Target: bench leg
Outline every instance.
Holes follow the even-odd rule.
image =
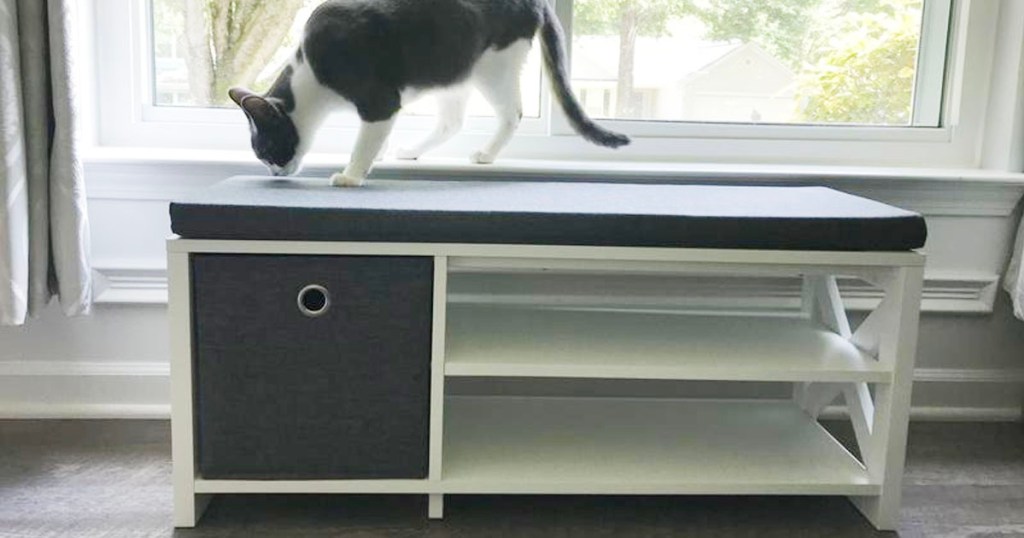
[[[197,494],[193,488],[196,475],[195,458],[193,400],[192,341],[190,263],[188,253],[168,252],[169,293],[168,316],[170,321],[171,347],[171,415],[172,445],[173,521],[176,528],[193,528],[202,516],[213,495]]]
[[[916,267],[897,269],[886,287],[886,320],[876,338],[878,342],[878,360],[895,368],[892,383],[876,385],[873,417],[863,417],[871,420],[871,428],[860,446],[867,467],[873,478],[882,484],[881,495],[871,497],[850,497],[851,501],[875,527],[881,530],[895,530],[898,525],[911,398],[912,381],[916,350],[923,269]]]
[[[428,497],[428,515],[429,519],[443,519],[444,503],[444,494],[430,494]]]
[[[899,511],[900,499],[887,499],[885,495],[877,497],[849,497],[850,501],[875,528],[880,531],[896,531],[899,523]]]
[[[174,505],[173,522],[175,527],[180,528],[192,528],[196,526],[212,500],[213,495],[184,493],[180,494],[176,492],[174,500]]]

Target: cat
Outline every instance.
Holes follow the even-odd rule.
[[[386,144],[400,108],[418,94],[429,91],[437,92],[440,117],[436,128],[422,143],[397,151],[396,158],[414,160],[453,137],[462,126],[471,87],[476,87],[494,109],[500,126],[491,142],[470,157],[474,163],[491,164],[514,134],[522,118],[520,74],[535,35],[539,33],[552,90],[574,130],[590,142],[613,149],[631,143],[628,137],[602,128],[587,116],[570,89],[563,28],[548,0],[330,0],[315,9],[306,24],[300,47],[271,87],[263,96],[242,88],[232,88],[228,95],[248,116],[253,151],[275,176],[297,173],[319,127],[331,111],[353,106],[362,122],[349,165],[330,179],[334,186],[359,187]]]

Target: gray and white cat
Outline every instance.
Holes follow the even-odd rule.
[[[474,163],[491,164],[510,140],[521,120],[520,72],[535,35],[540,32],[545,62],[554,93],[574,129],[587,140],[613,149],[630,143],[629,138],[598,126],[587,116],[570,90],[563,31],[549,0],[331,0],[318,7],[307,22],[302,42],[294,57],[267,93],[262,96],[241,88],[230,89],[230,98],[244,110],[249,120],[252,146],[258,158],[277,176],[297,173],[319,127],[331,111],[353,106],[363,122],[348,167],[330,178],[335,186],[360,186],[385,145],[399,110],[419,93],[427,91],[438,92],[440,116],[436,129],[421,143],[398,151],[397,158],[413,160],[451,138],[461,128],[471,87],[476,87],[495,110],[500,127],[488,145],[471,156]]]

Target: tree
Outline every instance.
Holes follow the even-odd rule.
[[[802,81],[798,97],[804,104],[802,114],[806,121],[875,124],[907,124],[911,121],[913,89],[920,23],[920,0],[882,0],[882,9],[874,9],[869,12],[850,11],[838,20],[837,28],[817,63],[810,67]]]
[[[585,34],[612,35],[619,35],[619,53],[617,95],[617,117],[633,117],[639,114],[639,108],[634,90],[634,70],[637,36],[642,35],[663,35],[667,30],[667,23],[672,18],[684,15],[692,11],[693,7],[691,0],[578,0],[574,5],[574,23],[577,32]]]
[[[701,2],[693,0],[578,0],[574,5],[574,25],[578,34],[619,35],[620,49],[618,72],[618,117],[635,117],[638,113],[638,102],[633,88],[636,41],[638,36],[659,36],[667,33],[669,20],[688,16],[698,17],[708,28],[707,37],[711,39],[756,42],[779,58],[798,65],[807,31],[810,12],[823,0],[716,0],[712,2]]]
[[[772,55],[796,68],[800,66],[806,52],[805,45],[811,26],[810,22],[813,10],[821,4],[823,0],[715,0],[698,9],[696,14],[708,28],[707,39],[728,41],[737,40],[756,43]]]
[[[297,13],[305,5],[305,0],[173,0],[169,3],[164,1],[158,16],[183,19],[185,30],[181,38],[186,51],[190,91],[199,103],[221,104],[227,102],[227,90],[233,85],[251,85],[286,40]]]

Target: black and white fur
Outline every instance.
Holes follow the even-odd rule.
[[[570,90],[563,30],[548,0],[331,0],[318,7],[307,22],[302,44],[267,94],[260,95],[235,87],[229,95],[245,112],[249,120],[254,152],[275,176],[297,173],[318,129],[330,112],[345,107],[354,107],[362,122],[352,157],[344,171],[331,176],[335,186],[360,186],[385,144],[401,107],[422,92],[436,92],[439,100],[439,121],[435,130],[418,145],[398,150],[397,158],[415,159],[453,137],[462,127],[471,86],[478,89],[494,109],[500,126],[490,143],[470,157],[474,163],[491,164],[513,135],[522,117],[520,73],[536,33],[540,33],[546,67],[552,81],[552,90],[574,129],[594,144],[615,148],[628,144],[629,138],[598,126],[587,116]]]

